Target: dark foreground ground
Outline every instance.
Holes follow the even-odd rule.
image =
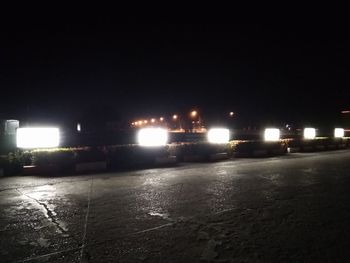
[[[13,177],[0,179],[0,262],[196,262],[206,261],[213,262],[350,262],[350,150],[318,153],[296,154],[283,157],[263,159],[243,159],[217,163],[191,164],[170,168],[92,175],[47,178],[41,177]]]

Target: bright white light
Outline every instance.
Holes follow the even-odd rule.
[[[142,146],[163,146],[167,144],[168,138],[168,133],[166,129],[160,128],[142,128],[138,133],[138,143]]]
[[[334,131],[334,137],[337,138],[343,138],[345,134],[344,129],[342,128],[335,128]]]
[[[304,128],[304,139],[315,139],[316,135],[316,129],[314,128]]]
[[[228,143],[230,138],[230,136],[229,129],[223,128],[213,128],[209,130],[207,134],[208,141],[211,143],[219,143],[217,144],[224,143]]]
[[[58,147],[59,145],[59,129],[57,128],[45,127],[40,127],[33,128],[35,127],[31,128],[19,128],[18,127],[16,136],[17,142],[17,147],[22,148],[45,148]]]
[[[266,128],[264,132],[264,140],[267,141],[278,141],[280,138],[280,130],[276,128]]]

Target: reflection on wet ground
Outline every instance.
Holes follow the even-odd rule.
[[[277,158],[235,160],[216,163],[188,164],[174,168],[152,169],[118,173],[109,173],[96,175],[47,178],[39,177],[17,177],[0,179],[0,256],[2,262],[30,261],[65,262],[201,262],[227,262],[233,261],[256,262],[342,261],[348,258],[347,245],[350,240],[350,228],[348,224],[350,217],[350,178],[348,173],[350,166],[350,151],[338,151],[309,154],[300,154]]]

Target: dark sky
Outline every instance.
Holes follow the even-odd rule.
[[[8,118],[32,115],[51,118],[78,118],[91,109],[108,110],[111,114],[127,117],[170,114],[176,112],[187,111],[194,107],[207,114],[234,111],[248,119],[284,120],[289,121],[306,121],[323,117],[330,119],[342,109],[350,106],[349,85],[349,36],[345,24],[334,22],[283,22],[265,23],[261,21],[248,23],[235,23],[193,17],[189,20],[160,18],[150,20],[136,16],[124,16],[117,19],[107,15],[68,15],[48,14],[44,16],[24,16],[5,19],[1,25],[0,48],[0,77],[1,95],[0,114]]]

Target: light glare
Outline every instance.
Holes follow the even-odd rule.
[[[16,137],[17,143],[17,147],[20,148],[47,148],[58,147],[59,145],[59,130],[58,128],[46,127],[34,127],[32,128],[18,128],[17,131]]]
[[[304,139],[315,139],[316,135],[316,129],[314,128],[304,128]]]
[[[264,134],[264,140],[267,141],[278,141],[280,138],[280,130],[276,128],[266,128]]]
[[[209,130],[207,134],[208,141],[211,143],[217,143],[219,144],[224,143],[228,143],[230,138],[230,136],[229,129],[223,128],[213,128]]]
[[[142,146],[163,146],[167,144],[168,138],[168,131],[162,128],[142,128],[138,133],[138,143]]]
[[[343,138],[345,134],[344,129],[342,128],[335,128],[334,133],[334,137],[337,138]]]

